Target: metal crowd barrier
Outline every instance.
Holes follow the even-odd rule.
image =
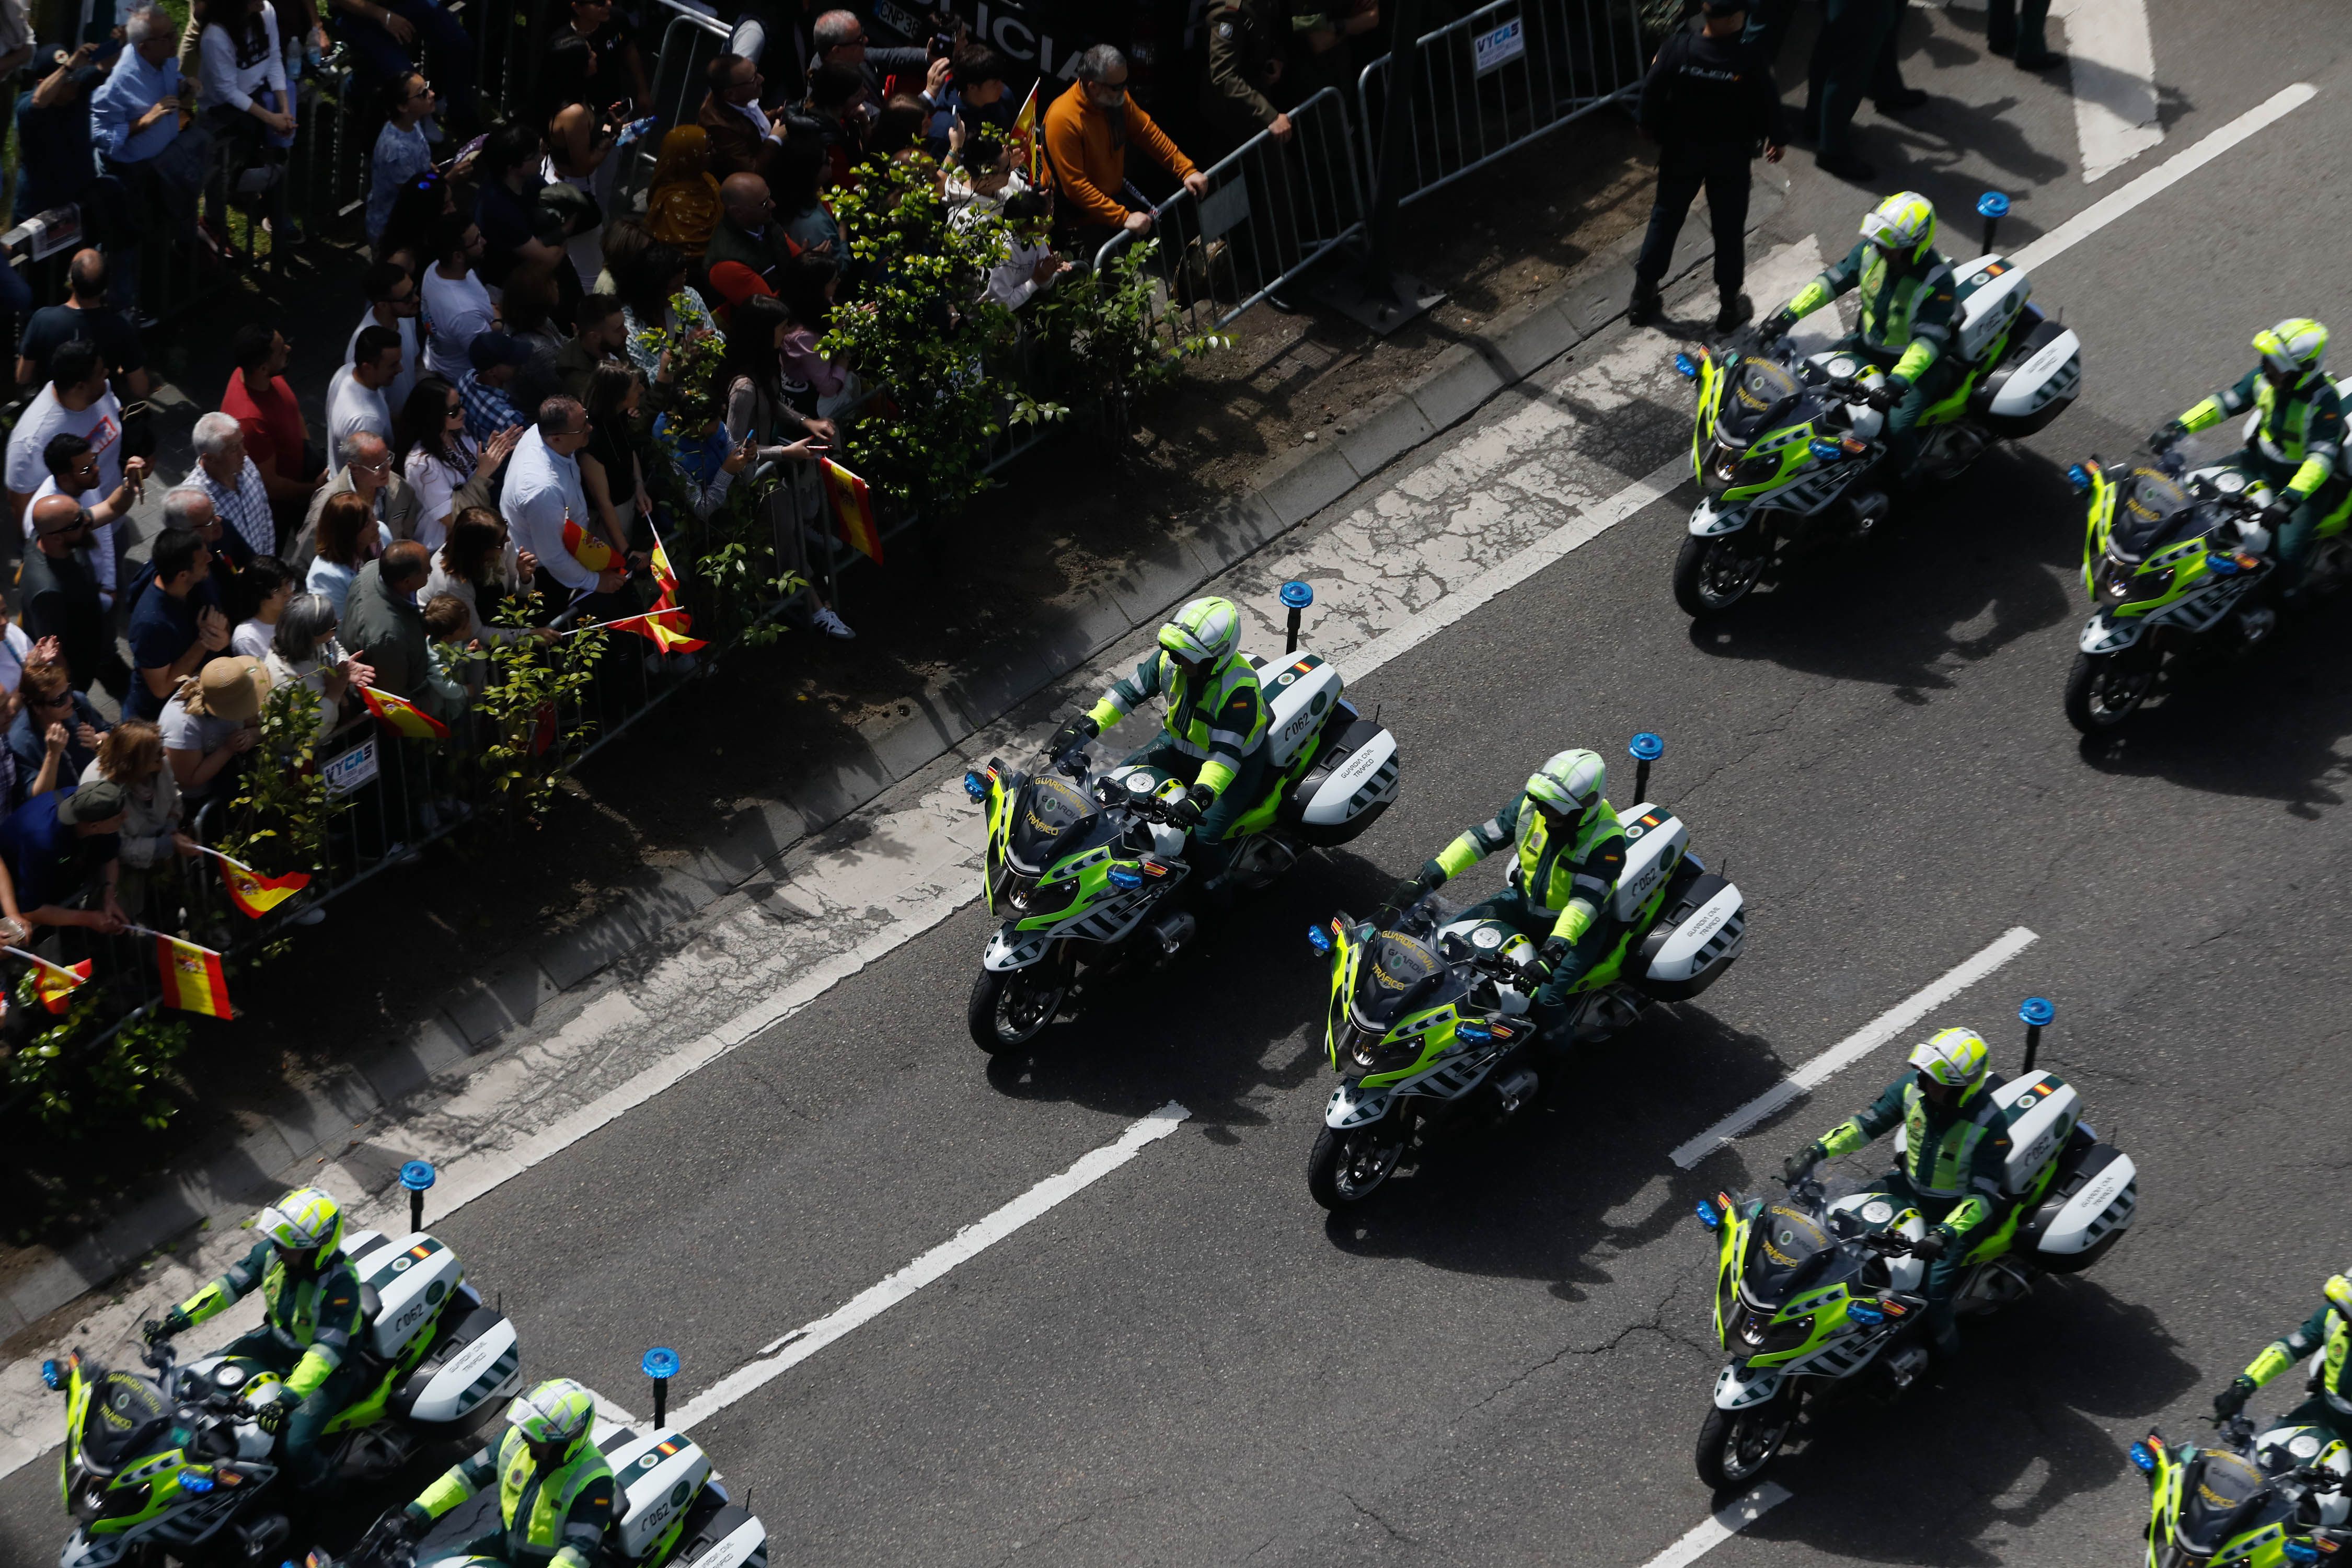
[[[633,194],[636,185],[649,176],[656,160],[662,133],[674,127],[694,124],[708,88],[706,74],[710,62],[726,50],[732,30],[717,17],[668,0],[654,0],[656,16],[668,14],[649,78],[654,103],[643,111],[659,117],[659,128],[635,143],[632,162],[616,183],[616,190]]]
[[[1417,199],[1569,122],[1637,91],[1647,64],[1639,0],[1494,0],[1486,5],[1420,38],[1421,77],[1406,108],[1410,125],[1399,205]],[[1392,57],[1383,56],[1364,67],[1358,82],[1358,101],[1366,135],[1365,165],[1373,181]]]
[[[1160,248],[1151,264],[1167,299],[1154,318],[1172,337],[1213,331],[1363,231],[1367,213],[1346,101],[1339,90],[1327,87],[1288,112],[1293,133],[1283,140],[1264,130],[1206,171],[1207,189],[1198,199],[1184,189],[1152,213]],[[1099,271],[1139,237],[1124,230],[1099,247],[1094,261]]]

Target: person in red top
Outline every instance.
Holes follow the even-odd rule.
[[[324,477],[324,464],[310,457],[307,426],[295,395],[283,374],[290,355],[290,345],[278,331],[258,323],[249,323],[238,330],[231,347],[236,369],[233,370],[218,409],[239,421],[247,454],[261,476],[282,538],[302,523],[314,492]]]
[[[1059,208],[1075,241],[1090,253],[1122,228],[1142,236],[1151,229],[1150,214],[1125,205],[1125,157],[1129,145],[1178,178],[1197,198],[1206,191],[1206,178],[1127,93],[1128,66],[1123,57],[1109,45],[1097,45],[1080,53],[1074,68],[1076,80],[1045,110],[1044,124],[1045,144],[1062,198]]]

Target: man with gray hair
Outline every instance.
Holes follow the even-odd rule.
[[[821,67],[832,63],[857,70],[864,79],[869,95],[877,106],[884,100],[884,74],[900,76],[899,90],[913,93],[924,91],[933,65],[925,47],[877,46],[869,41],[865,25],[855,12],[844,8],[821,13],[810,27],[814,51],[809,66],[811,77]]]
[[[1076,80],[1046,109],[1044,124],[1045,144],[1062,198],[1060,216],[1071,239],[1088,255],[1121,229],[1142,237],[1153,226],[1150,213],[1129,208],[1124,159],[1130,145],[1181,181],[1196,199],[1206,192],[1206,178],[1127,93],[1128,65],[1117,48],[1098,44],[1078,54],[1073,68]]]
[[[152,214],[167,214],[182,226],[194,221],[197,184],[209,146],[209,133],[197,124],[183,132],[180,116],[184,90],[177,54],[180,29],[160,7],[144,4],[131,12],[124,25],[129,46],[119,55],[110,78],[91,95],[91,138],[107,171],[122,182],[131,199],[122,205],[134,228],[143,229]],[[127,306],[135,297],[139,256],[135,235],[114,249],[114,300]],[[167,159],[160,156],[184,134],[194,140]]]
[[[173,497],[200,492],[242,546],[244,558],[276,553],[277,528],[266,485],[258,469],[246,453],[242,426],[236,417],[216,410],[196,420],[191,438],[199,461],[185,481],[194,490],[173,490]],[[240,552],[234,543],[226,551],[233,558]]]
[[[242,539],[230,533],[221,521],[208,494],[200,489],[184,485],[167,492],[161,506],[166,527],[190,530],[205,542],[210,560],[208,581],[198,590],[213,605],[227,615],[236,611],[236,598],[234,583],[236,573],[254,557]]]
[[[415,538],[419,501],[415,491],[397,470],[389,444],[372,432],[363,430],[345,437],[336,445],[337,477],[320,488],[311,501],[302,528],[280,556],[299,576],[305,575],[316,555],[317,524],[327,500],[340,493],[356,493],[370,503],[378,521],[377,552],[397,540]],[[458,505],[481,504],[477,500],[464,500]]]
[[[583,562],[603,541],[583,492],[577,456],[592,432],[583,405],[567,396],[557,396],[541,404],[534,425],[519,441],[510,458],[499,505],[518,550],[534,555],[538,563],[537,589],[548,599],[547,609],[557,612],[578,601],[592,617],[629,613],[635,607],[616,608],[616,597],[625,575],[617,549],[601,568]]]

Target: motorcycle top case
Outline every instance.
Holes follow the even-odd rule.
[[[392,1241],[374,1232],[362,1232],[350,1238],[344,1248],[367,1295],[373,1301],[367,1330],[369,1352],[387,1360],[396,1359],[412,1339],[436,1316],[463,1280],[463,1270],[455,1253],[431,1235],[416,1231]]]
[[[2002,1182],[2005,1195],[2021,1196],[2030,1189],[2034,1179],[2067,1142],[2080,1119],[2080,1098],[2075,1090],[2054,1074],[2035,1070],[1991,1090],[2011,1145]]]
[[[625,1508],[611,1531],[611,1539],[627,1559],[637,1560],[648,1554],[661,1533],[676,1521],[711,1474],[712,1466],[699,1447],[679,1431],[665,1429],[645,1436],[631,1436],[604,1452],[625,1499]]]
[[[1953,345],[1959,359],[1967,363],[1979,363],[2019,321],[2032,292],[2029,275],[2004,255],[1990,254],[1954,265],[1957,312]]]

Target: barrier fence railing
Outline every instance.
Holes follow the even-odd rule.
[[[1639,0],[1495,0],[1420,39],[1421,77],[1406,107],[1409,121],[1398,199],[1400,205],[1417,199],[1590,112],[1636,91],[1647,66]],[[1364,153],[1369,180],[1377,183],[1378,129],[1387,111],[1391,56],[1366,64],[1358,79],[1358,107],[1367,132]]]
[[[1198,198],[1185,189],[1152,212],[1153,226],[1148,237],[1123,230],[1098,247],[1094,263],[1099,270],[1143,237],[1160,241],[1151,263],[1166,293],[1159,321],[1172,341],[1215,331],[1362,232],[1367,214],[1346,98],[1328,86],[1288,112],[1292,133],[1281,139],[1264,130],[1205,171],[1206,187]]]

